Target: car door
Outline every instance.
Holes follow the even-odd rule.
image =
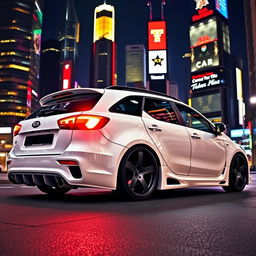
[[[191,167],[188,175],[209,176],[214,177],[218,177],[223,171],[225,167],[225,145],[221,135],[217,135],[215,134],[213,125],[205,118],[193,109],[181,104],[175,103],[182,116],[191,141]]]
[[[146,129],[150,137],[158,149],[168,166],[174,173],[184,175],[188,175],[190,167],[190,141],[186,127],[180,125],[180,121],[173,109],[172,104],[167,100],[158,99],[154,98],[145,98],[144,109],[142,116],[143,121]]]

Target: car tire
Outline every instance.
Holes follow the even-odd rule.
[[[37,187],[40,191],[50,195],[62,195],[68,192],[69,190],[70,192],[70,188],[64,187],[58,187],[42,186],[37,186]]]
[[[245,158],[242,154],[236,154],[233,158],[230,165],[229,181],[229,185],[227,186],[223,186],[223,189],[228,192],[241,192],[245,187],[247,183],[248,175],[248,169],[247,162]]]
[[[153,194],[158,184],[159,172],[159,165],[155,156],[153,152],[146,147],[140,146],[136,146],[128,150],[121,161],[119,169],[117,185],[117,193],[123,198],[130,200],[145,200],[150,198]]]

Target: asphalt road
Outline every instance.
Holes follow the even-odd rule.
[[[220,188],[198,188],[178,190],[158,193],[152,200],[140,202],[125,202],[118,199],[109,191],[90,189],[84,189],[74,190],[62,197],[50,198],[33,188],[7,184],[0,184],[0,256],[22,256],[31,255],[35,256],[70,255],[104,255],[117,256],[136,255],[140,256],[161,255],[219,255],[223,256],[228,255],[256,255],[256,186],[255,182],[242,193],[226,193]]]

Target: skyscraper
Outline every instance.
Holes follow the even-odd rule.
[[[49,39],[49,40],[42,42],[42,49],[40,71],[40,96],[42,97],[46,95],[54,92],[59,91],[60,71],[60,43],[58,40],[54,39]]]
[[[146,53],[144,45],[127,45],[126,48],[126,86],[141,88],[145,88],[146,86]]]
[[[249,97],[253,97],[255,100],[256,94],[256,1],[254,0],[244,0],[245,14],[246,33],[247,41],[247,55],[248,61],[249,81]],[[249,109],[247,117],[252,122],[249,122],[251,130],[251,136],[252,156],[252,165],[256,170],[256,134],[255,130],[256,126],[256,103],[248,105],[248,109]]]
[[[0,15],[1,19],[0,26],[0,157],[0,164],[5,166],[5,160],[7,152],[9,151],[12,143],[12,137],[11,133],[14,125],[31,113],[34,108],[38,106],[39,88],[39,70],[41,37],[42,15],[41,9],[42,7],[42,1],[34,0],[0,0]]]
[[[90,76],[91,87],[102,88],[112,85],[116,85],[116,55],[115,32],[115,11],[113,6],[109,5],[105,3],[95,8],[94,17],[94,30],[92,51],[91,70],[91,78]]]
[[[60,89],[64,90],[76,87],[77,65],[78,49],[78,45],[80,38],[80,24],[78,21],[77,15],[74,4],[73,0],[67,0],[66,4],[65,15],[60,31],[59,39],[61,47],[61,84]]]

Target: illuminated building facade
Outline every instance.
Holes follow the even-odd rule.
[[[0,64],[0,164],[2,169],[6,170],[5,162],[7,154],[11,147],[12,141],[12,130],[14,126],[28,115],[38,106],[39,88],[39,75],[41,43],[42,11],[41,13],[42,1],[32,0],[0,0]]]
[[[169,82],[168,79],[168,65],[167,32],[167,24],[164,19],[163,8],[165,4],[165,0],[161,0],[161,19],[157,18],[153,20],[152,9],[152,5],[151,1],[147,2],[150,9],[150,20],[148,23],[148,65],[148,70],[149,88],[152,90],[161,92],[166,93]]]
[[[146,86],[146,51],[144,45],[127,45],[126,48],[126,86],[133,87],[141,88],[145,88]]]
[[[256,1],[254,0],[244,0],[245,14],[246,35],[247,43],[247,55],[248,61],[249,81],[249,97],[256,97]],[[253,150],[253,157],[252,157],[254,169],[256,169],[256,103],[251,103],[248,107],[248,112],[247,119],[251,121],[249,122],[250,128],[251,143]]]
[[[100,88],[104,88],[112,85],[116,85],[116,81],[117,77],[116,72],[116,54],[115,31],[115,11],[113,6],[109,5],[105,3],[95,8],[94,17],[94,25],[93,40],[92,53],[90,79],[91,87]]]
[[[58,40],[54,39],[49,39],[49,40],[42,42],[42,46],[40,68],[40,96],[42,97],[46,95],[54,92],[59,91],[60,69],[60,43]]]
[[[74,4],[73,0],[67,0],[64,21],[61,28],[59,36],[60,47],[61,51],[61,61],[60,90],[64,90],[77,87],[76,76],[77,78],[77,65],[78,49],[78,45],[80,38],[80,24],[78,21],[77,15]]]
[[[229,131],[234,128],[243,127],[245,111],[243,96],[243,79],[242,74],[243,70],[243,66],[239,58],[231,55],[230,50],[230,43],[227,6],[227,0],[210,0],[206,1],[200,0],[192,1],[192,8],[193,12],[192,21],[190,28],[191,67],[191,83],[189,103],[214,122],[224,122],[227,126]]]

